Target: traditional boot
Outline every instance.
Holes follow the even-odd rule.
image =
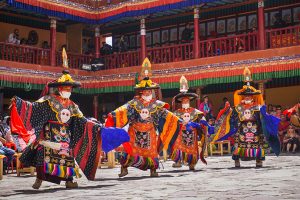
[[[236,168],[240,168],[240,160],[235,160],[235,166]]]
[[[182,166],[181,162],[180,161],[176,163],[173,163],[172,167],[175,168],[181,168]]]
[[[261,168],[259,167],[263,167],[263,163],[262,160],[256,160],[256,167]]]
[[[127,167],[123,167],[122,165],[121,169],[121,173],[117,175],[120,177],[123,177],[127,175],[128,174],[128,170]]]
[[[77,182],[67,181],[66,180],[65,186],[66,184],[66,188],[78,188],[78,183]]]
[[[37,178],[36,178],[35,182],[32,186],[33,189],[39,189],[42,183],[42,180]]]
[[[194,171],[195,169],[195,165],[189,165],[189,170],[190,170]]]
[[[150,172],[150,176],[153,177],[158,177],[158,172],[157,174],[156,169],[151,169]]]

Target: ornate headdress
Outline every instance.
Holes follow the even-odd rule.
[[[151,64],[148,58],[145,58],[142,65],[142,69],[138,79],[140,83],[136,84],[135,89],[138,90],[156,89],[160,88],[159,84],[152,82],[152,80],[150,78],[152,74],[151,69]]]
[[[250,83],[252,80],[251,71],[247,68],[249,67],[245,67],[243,74],[244,76],[244,83],[245,81],[246,85],[244,85],[242,89],[235,91],[234,96],[234,105],[238,105],[241,101],[243,97],[241,96],[252,96],[257,104],[261,105],[265,102],[263,102],[263,97],[261,91],[256,89],[252,86],[251,87]]]
[[[68,70],[63,70],[63,75],[57,80],[53,81],[49,83],[48,82],[48,87],[53,87],[66,86],[70,86],[74,88],[80,87],[82,85],[78,82],[75,82],[72,78]],[[65,50],[65,48],[63,48],[62,55],[63,62],[63,66],[64,68],[68,68],[68,63],[67,54]]]
[[[181,76],[180,81],[180,93],[175,96],[172,101],[172,106],[174,110],[175,106],[175,103],[177,103],[181,102],[183,98],[189,98],[190,100],[191,101],[198,97],[198,95],[194,93],[188,93],[188,90],[189,88],[187,79],[183,76]]]

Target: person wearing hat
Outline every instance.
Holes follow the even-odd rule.
[[[234,143],[232,159],[235,161],[235,167],[240,167],[240,160],[245,161],[256,160],[256,167],[262,167],[262,161],[265,160],[265,149],[267,144],[271,147],[273,152],[278,156],[280,152],[280,144],[278,136],[278,128],[280,119],[266,113],[266,107],[264,104],[263,97],[260,90],[256,90],[254,87],[250,86],[251,78],[251,73],[249,69],[245,67],[244,74],[244,82],[246,82],[242,89],[235,91],[234,96],[234,109],[231,108],[229,102],[227,102],[224,109],[219,112],[215,125],[215,136],[212,142],[225,140],[233,135],[234,139]]]
[[[52,94],[48,94],[33,103],[25,101],[18,97],[12,98],[11,115],[11,125],[15,132],[23,135],[23,138],[27,143],[30,138],[28,133],[33,130],[36,136],[36,140],[23,151],[20,161],[24,164],[36,167],[37,177],[35,182],[32,187],[35,189],[39,189],[43,181],[46,181],[58,184],[62,181],[66,181],[66,188],[78,188],[77,182],[73,182],[73,177],[80,178],[79,169],[80,168],[89,181],[94,179],[100,157],[101,147],[105,151],[109,151],[125,142],[129,141],[129,137],[127,132],[121,129],[107,129],[102,127],[100,123],[96,123],[85,118],[75,103],[69,99],[73,88],[80,87],[80,83],[73,80],[68,71],[64,70],[62,76],[46,85],[56,91]]]
[[[158,176],[157,170],[159,163],[159,153],[163,150],[161,149],[167,150],[170,144],[171,146],[178,135],[179,127],[179,118],[167,110],[170,106],[168,104],[159,100],[160,87],[150,79],[151,73],[151,64],[147,57],[142,64],[142,71],[140,75],[140,82],[136,85],[135,90],[137,95],[134,98],[124,105],[111,112],[108,116],[106,123],[106,127],[125,127],[128,123],[128,131],[130,138],[129,144],[131,144],[132,150],[131,154],[123,152],[120,156],[121,170],[119,177],[127,176],[128,172],[128,167],[134,167],[144,171],[150,169],[150,176]]]
[[[199,158],[200,158],[202,162],[206,164],[206,162],[203,156],[203,152],[205,148],[205,140],[207,133],[208,129],[206,127],[208,126],[206,122],[202,112],[190,106],[190,102],[196,99],[198,95],[194,93],[188,93],[188,83],[186,78],[183,75],[180,80],[180,93],[176,95],[173,99],[172,104],[172,109],[176,111],[173,113],[181,119],[181,126],[179,134],[173,147],[172,148],[171,158],[175,163],[171,166],[176,167],[182,167],[182,163],[188,165],[190,170],[194,170]],[[201,152],[199,152],[198,143],[198,136],[201,142]],[[204,121],[205,125],[201,126],[201,125],[197,123]],[[181,104],[180,108],[176,109],[176,104]],[[192,124],[189,122],[193,122]]]

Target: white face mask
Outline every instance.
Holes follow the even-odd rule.
[[[66,109],[63,109],[60,114],[61,122],[64,123],[68,122],[71,116],[70,111]]]
[[[62,96],[61,97],[68,99],[69,99],[70,95],[71,97],[71,93],[72,92],[62,91],[58,93]]]
[[[140,115],[143,120],[145,120],[150,117],[149,112],[149,110],[147,109],[142,109]]]
[[[142,95],[142,99],[148,102],[152,100],[152,94],[148,96],[146,96]]]
[[[190,104],[188,103],[184,104],[182,104],[182,108],[184,109],[188,109],[190,106]]]
[[[244,101],[246,105],[247,104],[251,104],[253,100],[252,99],[250,100],[246,100]]]
[[[188,123],[190,120],[190,114],[189,113],[185,113],[182,117],[183,121],[186,123]]]

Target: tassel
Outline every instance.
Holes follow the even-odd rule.
[[[59,166],[60,170],[60,172],[59,177],[64,178],[66,173],[65,172],[65,167],[63,166]]]
[[[48,173],[47,168],[47,163],[44,163],[44,173]]]
[[[54,163],[53,165],[53,168],[51,172],[50,170],[51,174],[51,175],[56,176],[57,175],[57,171],[58,171],[57,167]]]

